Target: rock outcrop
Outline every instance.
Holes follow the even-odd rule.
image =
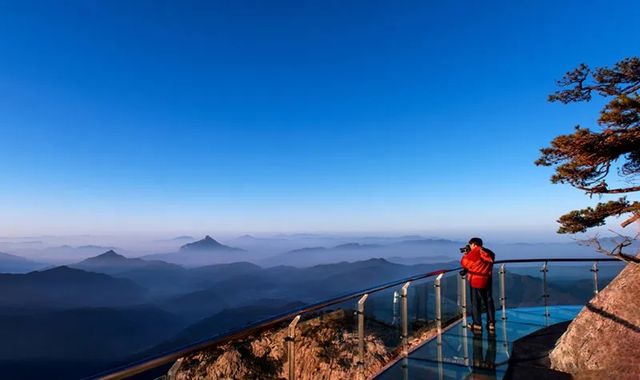
[[[265,332],[256,336],[225,345],[214,349],[202,351],[184,358],[176,374],[176,380],[199,379],[286,379],[288,367],[285,338],[286,328]],[[345,310],[337,310],[300,323],[297,328],[297,334],[295,340],[296,352],[296,378],[303,380],[322,380],[353,379],[357,378],[358,342],[353,311]],[[376,373],[398,353],[399,337],[397,326],[392,326],[370,319],[366,322],[364,375],[368,377]],[[433,329],[424,331],[410,343],[414,344],[433,334]]]
[[[559,340],[550,355],[551,365],[553,369],[572,374],[577,379],[609,378],[614,379],[637,379],[640,373],[640,265],[628,264],[626,268],[604,289],[595,296],[582,310]]]

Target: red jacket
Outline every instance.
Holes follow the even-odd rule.
[[[478,288],[482,289],[488,287],[492,272],[493,262],[491,255],[478,246],[477,246],[468,253],[463,256],[461,260],[461,266],[467,270],[467,277],[472,288]]]

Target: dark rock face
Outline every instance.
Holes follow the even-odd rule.
[[[640,372],[640,296],[640,265],[628,264],[626,268],[603,290],[588,303],[568,328],[564,335],[560,338],[550,356],[552,368],[572,374],[575,378],[596,378],[637,379]]]

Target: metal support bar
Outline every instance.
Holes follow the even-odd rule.
[[[438,380],[444,380],[444,379],[443,352],[442,345],[441,343],[437,345],[437,353],[438,373]]]
[[[458,306],[460,314],[462,312],[461,307],[461,291],[462,287],[461,284],[461,280],[462,274],[461,276],[457,278],[457,292],[456,305]]]
[[[407,356],[408,342],[408,288],[412,281],[408,281],[402,286],[400,295],[401,299],[401,335],[403,350],[403,355]]]
[[[502,311],[502,320],[506,320],[507,319],[506,312],[506,271],[505,266],[503,263],[500,267],[499,271],[500,291],[500,300]]]
[[[288,380],[295,380],[296,376],[295,375],[295,330],[298,323],[301,317],[300,315],[297,315],[288,326],[288,334],[286,338],[287,346],[288,374],[289,372]]]
[[[599,271],[597,262],[594,262],[591,271],[593,272],[594,290],[594,294],[598,295],[597,294],[599,293],[598,278],[598,271]]]
[[[443,276],[442,272],[436,277],[434,286],[435,288],[436,297],[435,312],[436,316],[437,338],[437,343],[439,346],[442,345],[442,327],[441,304],[441,279]]]
[[[465,274],[461,274],[459,281],[459,289],[458,291],[460,295],[460,307],[462,315],[462,325],[464,329],[468,328],[467,311],[467,307],[466,276]]]
[[[549,262],[545,261],[540,271],[542,272],[543,276],[543,292],[542,296],[544,300],[545,311],[544,315],[547,319],[547,325],[548,323],[548,318],[550,315],[548,307],[548,297],[549,299],[547,280],[548,267],[548,263]]]
[[[357,363],[358,371],[360,379],[364,379],[364,362],[365,358],[364,345],[364,309],[365,303],[368,297],[368,294],[364,294],[360,299],[357,304],[358,324],[358,340],[359,358]]]
[[[507,323],[506,319],[503,319],[502,321],[503,341],[503,347],[506,357],[508,358],[510,357],[509,350],[509,344],[507,332]]]

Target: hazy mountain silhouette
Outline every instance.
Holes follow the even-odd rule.
[[[177,241],[192,241],[196,239],[192,236],[186,235],[181,235],[183,236],[179,236],[172,239],[170,240]]]
[[[104,274],[94,273],[62,266],[47,270],[25,274],[0,274],[0,307],[33,308],[67,308],[85,306],[96,306],[129,305],[143,302],[146,298],[147,290],[131,281],[124,279],[117,279]]]
[[[109,250],[122,251],[112,246],[88,245],[77,246],[63,245],[60,246],[51,247],[35,250],[29,250],[22,253],[24,255],[35,260],[60,265],[65,265],[89,258]]]
[[[151,306],[142,306],[129,308],[83,308],[26,315],[6,314],[0,308],[0,336],[12,343],[0,348],[0,368],[3,378],[38,379],[46,378],[69,379],[80,378],[110,368],[130,358],[138,352],[158,344],[163,340],[181,330],[184,326],[181,318]]]
[[[157,260],[145,260],[137,258],[128,258],[111,250],[99,255],[85,260],[70,267],[98,273],[105,273],[117,278],[124,278],[132,280],[136,283],[148,289],[153,296],[167,295],[187,292],[195,289],[193,281],[191,281],[186,269],[176,264],[172,264]]]
[[[29,260],[22,257],[6,253],[0,252],[0,273],[24,273],[44,268],[47,264],[44,264]]]
[[[204,239],[181,246],[178,252],[148,255],[143,257],[145,259],[152,259],[165,261],[171,263],[192,267],[223,263],[242,261],[245,258],[241,255],[247,251],[242,249],[224,245],[207,235]]]
[[[301,302],[284,299],[260,299],[255,301],[252,305],[222,310],[214,315],[203,319],[186,328],[173,338],[150,350],[150,352],[163,352],[179,346],[191,343],[208,337],[212,337],[225,331],[241,327],[247,324],[281,313],[298,308],[303,307],[305,304]]]
[[[138,258],[128,258],[119,254],[112,250],[110,250],[97,256],[86,259],[76,264],[70,265],[70,267],[101,273],[112,274],[118,274],[136,269],[147,268],[156,270],[165,269],[179,269],[182,267],[157,260],[145,260]]]
[[[382,245],[376,244],[371,244],[351,243],[345,243],[347,244],[342,244],[335,247],[333,249],[337,250],[341,249],[348,250],[372,249],[376,249],[382,247]]]
[[[418,273],[431,271],[443,267],[454,267],[456,263],[447,264],[408,266],[391,263],[383,259],[371,259],[352,263],[345,262],[304,268],[281,266],[263,269],[248,263],[238,267],[233,264],[226,267],[222,266],[193,269],[189,272],[201,274],[201,285],[205,284],[205,279],[211,279],[207,288],[165,299],[158,304],[163,308],[173,313],[181,313],[191,321],[209,316],[227,308],[235,308],[250,305],[260,299],[274,299],[285,298],[307,303],[314,302],[346,292],[365,288]],[[236,270],[235,275],[218,276],[205,274],[208,269],[219,273],[230,272],[232,267]]]
[[[86,259],[76,264],[69,266],[71,267],[91,271],[103,273],[116,273],[147,265],[147,262],[141,259],[129,259],[122,255],[118,254],[112,249],[97,256]]]
[[[383,244],[368,244],[353,242],[345,243],[329,248],[322,246],[312,246],[291,250],[258,260],[257,263],[262,266],[288,265],[302,267],[346,261],[358,261],[373,257],[393,258],[393,262],[410,263],[431,263],[460,259],[459,248],[465,245],[465,241],[460,241],[436,238],[430,239],[422,238],[420,239],[404,240]],[[487,244],[494,251],[498,260],[537,257],[580,257],[584,258],[593,257],[602,257],[602,254],[596,252],[592,246],[581,245],[574,242],[557,242],[553,243],[509,243]],[[614,239],[602,239],[603,245],[610,248],[614,246]],[[640,245],[636,243],[628,251],[633,252]]]
[[[404,240],[387,244],[366,244],[355,242],[351,242],[340,244],[331,248],[319,247],[310,247],[293,250],[260,260],[259,264],[264,266],[283,265],[290,265],[302,267],[346,261],[354,261],[365,260],[372,257],[388,257],[401,255],[411,257],[423,255],[427,252],[434,256],[444,257],[446,261],[455,259],[459,248],[464,243],[443,239],[422,239],[420,240]]]
[[[245,251],[242,249],[227,246],[220,243],[208,235],[206,235],[204,239],[191,243],[186,244],[180,247],[180,252],[203,251]]]
[[[310,252],[316,252],[327,251],[328,249],[329,248],[321,247],[309,247],[305,248],[296,249],[286,252],[289,254],[305,253]]]

